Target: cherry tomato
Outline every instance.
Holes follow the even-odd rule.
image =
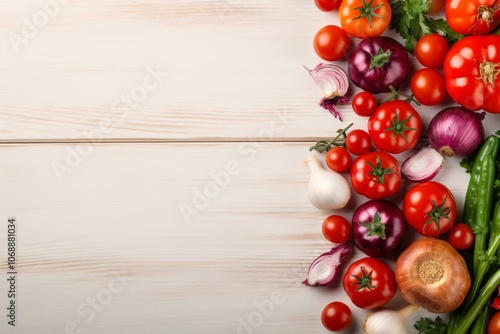
[[[329,168],[334,171],[340,173],[347,171],[351,165],[351,157],[349,151],[342,147],[334,147],[328,151],[326,155],[326,163]]]
[[[403,202],[403,212],[408,224],[414,228],[420,234],[429,237],[436,237],[450,230],[455,223],[456,215],[456,204],[454,196],[446,186],[440,183],[432,181],[428,181],[419,184],[409,189],[405,195]]]
[[[350,35],[357,38],[365,39],[369,37],[375,37],[380,35],[388,28],[392,15],[392,11],[388,0],[372,0],[368,1],[362,0],[343,0],[338,11],[338,16],[343,29]]]
[[[338,9],[342,0],[315,0],[315,3],[318,9],[322,10],[320,11],[328,12],[333,11]]]
[[[436,70],[429,68],[424,68],[415,72],[411,78],[410,83],[410,88],[417,101],[424,105],[429,105],[427,106],[435,105],[443,101],[447,95],[445,78]]]
[[[353,303],[357,306],[364,309],[372,309],[384,306],[387,303],[393,298],[397,290],[395,275],[391,268],[386,264],[374,258],[366,257],[353,262],[346,271],[343,277],[343,286],[344,290]]]
[[[430,14],[434,14],[439,12],[443,8],[445,0],[430,0],[428,1],[429,5],[429,8],[428,13]]]
[[[325,238],[329,241],[333,243],[342,243],[346,242],[350,239],[351,233],[351,226],[347,220],[343,217],[338,215],[331,215],[324,220],[322,227],[322,232]]]
[[[487,334],[496,334],[500,333],[500,312],[496,312],[491,318],[489,322],[488,327]]]
[[[371,93],[363,91],[356,94],[353,98],[352,102],[352,106],[353,110],[357,115],[367,117],[371,116],[377,108],[378,104],[376,97]]]
[[[345,140],[346,147],[348,151],[355,155],[361,155],[369,152],[372,148],[372,140],[369,134],[365,131],[360,129],[356,129],[349,132]]]
[[[459,250],[465,250],[471,247],[474,243],[475,236],[473,231],[471,227],[464,223],[459,223],[452,226],[448,236],[449,243],[456,249]]]
[[[317,55],[321,58],[328,61],[333,61],[338,60],[344,57],[347,53],[349,49],[350,45],[350,41],[349,37],[345,31],[341,28],[337,26],[333,25],[329,25],[320,29],[316,34],[314,38],[313,43],[314,49]]]
[[[401,182],[401,174],[399,162],[392,156],[388,153],[380,151],[374,151],[362,155],[353,161],[350,172],[351,184],[356,192],[371,199],[379,199],[393,195],[399,189]]]
[[[369,133],[372,138],[375,145],[378,149],[395,154],[411,149],[416,145],[419,139],[422,128],[422,124],[420,116],[416,110],[407,102],[402,100],[396,100],[382,103],[368,121],[368,129]]]
[[[351,324],[352,318],[352,313],[349,307],[345,304],[336,300],[335,302],[329,303],[323,310],[321,316],[321,320],[325,328],[330,331],[341,331],[347,328]]]
[[[442,35],[435,33],[431,34],[424,35],[416,44],[415,49],[415,55],[418,61],[423,65],[427,67],[431,67],[438,68],[443,67],[444,61],[449,50],[449,46],[447,41]]]

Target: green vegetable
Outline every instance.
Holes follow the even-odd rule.
[[[443,334],[447,331],[446,330],[447,327],[440,316],[438,316],[433,320],[428,317],[421,318],[414,323],[414,328],[417,330],[419,334]]]
[[[434,19],[426,16],[429,8],[428,0],[399,0],[391,2],[392,16],[390,26],[398,32],[402,36],[405,41],[404,47],[410,52],[413,53],[415,43],[424,35],[436,32],[441,32],[451,45],[463,37],[463,36],[456,33],[451,29],[445,20],[441,19]]]
[[[490,315],[490,310],[492,309],[488,306],[490,305],[485,305],[476,319],[473,324],[471,329],[470,334],[482,334],[486,333],[487,328]]]

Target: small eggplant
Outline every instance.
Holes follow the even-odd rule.
[[[403,212],[394,204],[386,200],[371,200],[361,205],[355,210],[352,220],[352,235],[356,247],[364,253],[375,258],[390,256],[394,254],[400,249],[407,227]]]
[[[382,36],[365,39],[359,43],[350,56],[348,63],[348,74],[353,83],[364,90],[372,93],[391,92],[391,86],[396,90],[405,79],[409,71],[409,64],[407,50],[398,42],[390,37]]]

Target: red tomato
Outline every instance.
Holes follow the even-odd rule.
[[[491,318],[488,325],[488,329],[487,334],[496,334],[500,333],[500,312],[496,312]]]
[[[378,103],[374,95],[371,93],[363,91],[356,94],[353,98],[352,102],[352,106],[353,110],[357,115],[367,117],[371,116],[375,111],[378,105]]]
[[[430,0],[428,1],[429,5],[429,8],[428,13],[430,14],[434,14],[440,12],[444,5],[444,0]]]
[[[435,105],[441,102],[445,99],[447,94],[446,89],[446,85],[444,77],[436,70],[431,68],[424,68],[415,72],[411,78],[410,83],[410,88],[417,101],[424,105],[430,106]]]
[[[404,198],[403,203],[403,212],[408,224],[414,228],[420,234],[429,237],[436,237],[450,230],[455,222],[456,216],[456,204],[454,196],[448,188],[439,182],[430,181],[421,183],[409,189]]]
[[[350,239],[351,235],[351,226],[347,220],[343,217],[338,215],[331,215],[324,220],[322,227],[322,232],[325,238],[329,241],[333,243],[342,243],[346,242]]]
[[[388,153],[380,151],[374,151],[362,155],[353,161],[350,172],[351,182],[353,188],[356,192],[365,196],[371,199],[379,199],[393,195],[399,189],[401,182],[401,177],[400,166],[397,160]]]
[[[350,324],[352,320],[352,313],[349,307],[345,304],[341,302],[337,301],[328,304],[323,310],[321,316],[321,320],[325,328],[330,331],[341,331],[347,328]]]
[[[500,113],[500,74],[498,76],[500,63],[500,35],[488,35],[486,36],[470,36],[462,39],[455,44],[449,51],[443,68],[446,82],[446,88],[451,98],[469,110],[478,110],[483,109],[488,112],[495,113]]]
[[[321,58],[328,61],[333,61],[338,60],[344,57],[347,53],[349,49],[350,45],[350,41],[349,37],[343,29],[337,26],[333,25],[329,25],[320,29],[315,35],[313,43],[314,49],[317,55]]]
[[[345,148],[341,147],[333,147],[327,152],[326,157],[326,165],[332,170],[336,172],[341,173],[347,171],[350,167],[352,162],[350,154]]]
[[[459,223],[452,226],[448,236],[449,243],[456,249],[459,250],[465,250],[469,248],[474,244],[475,236],[473,231],[471,227],[464,223]]]
[[[328,12],[333,11],[338,9],[342,0],[315,0],[315,3],[318,9],[322,10],[320,11]]]
[[[369,134],[365,131],[360,129],[356,129],[349,132],[345,140],[346,147],[348,151],[355,155],[361,155],[369,152],[372,148],[372,140]]]
[[[353,303],[357,306],[364,309],[372,309],[382,307],[392,299],[396,293],[397,287],[394,273],[388,265],[374,258],[366,257],[353,262],[347,269],[343,277],[343,287],[346,293]]]
[[[441,35],[436,33],[423,36],[416,44],[415,49],[415,55],[418,61],[423,65],[427,67],[432,67],[439,68],[443,66],[449,47],[447,40]]]
[[[368,131],[376,147],[380,150],[395,154],[411,149],[417,144],[422,128],[422,124],[420,116],[416,110],[407,102],[402,100],[394,100],[388,102],[382,103],[368,121]]]
[[[446,19],[450,27],[457,33],[467,35],[484,35],[489,33],[495,29],[500,23],[500,12],[498,9],[498,0],[447,0],[445,4],[445,11]]]
[[[368,1],[362,0],[343,0],[339,8],[338,15],[341,24],[344,30],[351,36],[364,39],[381,35],[388,28],[392,15],[392,11],[388,0],[372,0]]]

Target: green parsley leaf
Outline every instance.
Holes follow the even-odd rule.
[[[446,332],[447,326],[443,321],[443,319],[439,316],[438,316],[433,320],[428,317],[421,318],[414,323],[414,328],[419,331],[419,334],[443,334]]]

